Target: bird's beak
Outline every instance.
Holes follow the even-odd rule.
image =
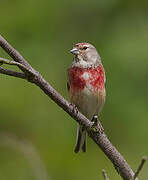
[[[76,48],[72,48],[74,49],[70,50],[71,53],[75,55],[78,55],[79,54],[79,50]]]

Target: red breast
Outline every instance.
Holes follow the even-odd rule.
[[[104,69],[102,65],[99,66],[95,68],[87,68],[73,67],[68,70],[69,80],[70,88],[70,92],[73,94],[75,92],[83,90],[85,87],[86,83],[89,83],[94,89],[96,91],[104,89],[104,84],[105,74]],[[84,77],[84,73],[87,73],[87,78]]]

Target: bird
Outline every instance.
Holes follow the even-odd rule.
[[[99,54],[96,49],[92,44],[84,42],[85,43],[76,43],[70,51],[74,56],[73,61],[69,68],[68,69],[68,81],[67,86],[69,91],[70,97],[70,102],[85,116],[91,121],[92,120],[94,116],[96,116],[100,115],[100,113],[104,105],[105,101],[106,94],[105,85],[105,81],[106,81],[104,68],[100,58]],[[77,153],[81,150],[83,151],[81,152],[86,152],[86,132],[85,128],[81,125],[78,125],[77,130],[76,146],[75,147],[74,152]]]

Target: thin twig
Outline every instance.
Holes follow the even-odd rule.
[[[4,64],[13,65],[24,68],[25,69],[27,68],[23,65],[15,61],[6,59],[4,58],[0,58],[0,64],[3,65]]]
[[[136,172],[135,173],[134,177],[133,175],[133,180],[135,180],[138,176],[143,167],[145,162],[146,162],[147,158],[145,155],[143,158],[142,156],[141,162],[138,167]]]
[[[100,134],[100,131],[94,131],[92,127],[94,123],[90,121],[82,114],[78,111],[73,110],[76,109],[58,93],[38,72],[31,67],[28,63],[11,45],[1,36],[0,37],[0,45],[13,59],[15,61],[25,66],[28,71],[29,68],[29,71],[35,76],[31,79],[28,78],[28,82],[29,81],[35,84],[42,89],[44,93],[48,96],[74,119],[80,124],[82,124],[86,129],[88,134],[93,140],[102,150],[110,160],[113,164],[115,168],[120,175],[124,180],[131,180],[134,174],[132,170],[126,161],[123,157],[111,143],[104,132]],[[25,74],[26,73],[23,68],[22,70]]]
[[[27,68],[33,71],[33,69],[26,60],[22,57],[20,53],[13,48],[0,34],[0,45],[5,51],[6,52],[11,56],[14,61],[18,62],[23,65]]]
[[[34,77],[34,73],[24,65],[20,63],[15,61],[2,58],[0,58],[0,65],[6,64],[11,65],[17,66],[20,70],[21,69],[28,77],[28,75],[31,76],[33,75]]]
[[[12,76],[19,78],[26,79],[25,73],[21,72],[19,72],[11,70],[6,69],[2,67],[0,67],[0,73],[7,75]]]
[[[109,180],[109,179],[105,170],[103,168],[102,172],[104,179],[105,180]]]

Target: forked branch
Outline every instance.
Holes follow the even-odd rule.
[[[75,107],[71,106],[71,104],[62,97],[39,73],[31,67],[31,65],[13,48],[1,35],[0,38],[0,45],[4,50],[6,52],[12,57],[14,61],[11,61],[1,58],[1,62],[6,64],[15,65],[19,67],[23,72],[17,72],[10,70],[5,69],[1,67],[0,68],[0,73],[1,73],[12,76],[21,78],[26,79],[30,82],[35,84],[42,89],[43,92],[65,111],[74,119],[80,124],[84,126],[86,129],[88,134],[93,140],[101,149],[111,161],[117,171],[124,180],[131,180],[134,175],[133,171],[123,157],[111,143],[108,139],[106,135],[100,128],[100,122],[96,123],[95,125],[99,127],[98,128],[94,128],[94,123],[94,122],[89,121],[85,116],[76,110],[75,111]],[[94,130],[94,129],[98,129],[98,131]],[[138,178],[135,179],[138,180]]]

